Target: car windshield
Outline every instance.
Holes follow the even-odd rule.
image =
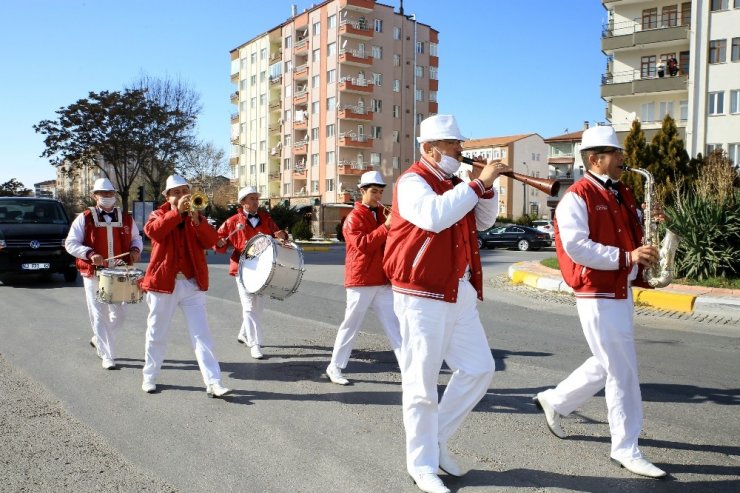
[[[56,224],[67,224],[67,219],[63,209],[58,203],[51,201],[41,201],[29,199],[18,198],[0,201],[0,223],[13,224],[35,223]]]

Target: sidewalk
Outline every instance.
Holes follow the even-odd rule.
[[[720,314],[730,317],[740,317],[740,290],[671,284],[665,288],[653,289],[632,288],[633,296],[636,303],[651,306],[658,309],[689,313]],[[559,271],[544,266],[537,262],[519,262],[510,266],[508,272],[509,278],[516,284],[522,283],[531,287],[544,290],[568,293],[573,293],[572,289],[566,285]]]

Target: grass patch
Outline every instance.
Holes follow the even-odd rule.
[[[556,257],[550,257],[552,258],[547,258],[540,261],[541,265],[542,265],[549,268],[559,270],[559,264]]]

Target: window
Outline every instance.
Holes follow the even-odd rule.
[[[731,61],[734,62],[740,61],[740,37],[734,37],[736,38],[732,38],[731,51]]]
[[[667,101],[664,101],[659,103],[659,119],[662,120],[666,115],[670,115],[673,116],[673,102],[671,101],[665,102]]]
[[[267,74],[266,71],[261,71],[260,74],[260,82],[264,83],[265,82],[267,78]]]
[[[393,108],[393,117],[396,118],[400,118],[401,108],[400,110],[400,105],[394,105]]]
[[[424,114],[420,113],[419,112],[416,116],[416,124],[419,125],[424,119]]]
[[[311,114],[317,114],[319,113],[320,103],[319,101],[315,101],[311,103]]]
[[[327,83],[335,83],[336,81],[336,69],[331,69],[327,71]]]
[[[291,158],[284,158],[283,169],[284,170],[290,170],[291,168]]]
[[[288,35],[290,36],[286,36],[284,40],[284,48],[286,49],[290,49],[292,46],[292,36]]]
[[[424,42],[417,42],[416,45],[416,53],[419,54],[423,54],[424,52]]]
[[[706,154],[708,155],[715,151],[720,150],[722,149],[722,145],[714,143],[715,144],[707,144],[706,147]]]
[[[256,109],[256,97],[252,97],[250,100],[250,107],[254,109],[255,107]]]
[[[728,146],[728,157],[731,161],[736,167],[740,165],[740,143],[729,143]]]
[[[253,164],[249,166],[249,171],[250,175],[252,175],[256,174],[256,165]]]
[[[711,3],[711,11],[726,10],[728,9],[728,6],[729,0],[712,0]]]
[[[418,64],[415,68],[415,73],[416,77],[421,78],[425,77],[424,76],[424,67],[419,65]]]
[[[373,73],[373,82],[375,86],[382,86],[382,74],[378,73]]]
[[[326,136],[327,138],[332,137],[334,137],[335,133],[335,125],[333,124],[327,124],[326,127]]]
[[[438,78],[438,68],[436,67],[431,67],[430,65],[429,70],[429,78],[433,80],[437,80]]]
[[[318,62],[320,58],[320,49],[314,49],[312,52],[312,62]]]
[[[679,104],[680,104],[680,120],[684,122],[688,120],[688,100],[681,100]]]
[[[683,2],[681,5],[681,26],[687,25],[686,26],[690,25],[691,15],[691,2]]]
[[[724,95],[724,91],[717,92],[712,92],[708,93],[708,115],[718,115],[724,113],[723,104]]]
[[[399,157],[397,156],[393,156],[392,159],[392,168],[395,169],[399,169],[400,167],[399,161]]]
[[[376,99],[372,99],[371,102],[371,111],[375,113],[381,113],[382,111],[382,100]]]
[[[400,92],[400,80],[396,79],[393,82],[393,91],[396,92]]]
[[[314,22],[312,26],[312,32],[313,36],[316,36],[320,34],[320,22]]]
[[[334,110],[336,105],[336,101],[335,97],[330,97],[326,99],[327,105],[327,109],[328,111],[332,111]]]
[[[283,185],[283,195],[287,196],[290,195],[291,185],[290,183],[286,183],[284,184]]]
[[[714,40],[710,41],[709,46],[709,63],[724,63],[726,56],[726,39],[720,40]]]
[[[290,146],[292,143],[292,135],[290,134],[284,134],[284,136],[283,141],[286,148],[290,147]]]
[[[400,27],[394,27],[393,34],[393,39],[396,40],[400,40],[401,38],[401,31]]]
[[[371,54],[374,59],[382,59],[382,47],[378,46],[372,46],[371,49]]]
[[[310,162],[312,167],[318,166],[319,162],[319,154],[317,153],[313,153],[315,154],[311,154]]]
[[[314,193],[318,193],[319,191],[319,181],[317,180],[312,180],[311,183],[311,192]]]
[[[429,52],[430,56],[438,56],[438,45],[435,43],[431,43],[430,41],[429,46]]]
[[[649,9],[642,10],[642,30],[653,29],[657,27],[657,19],[658,15],[657,12],[657,8],[653,8]]]
[[[394,130],[392,135],[393,137],[393,142],[395,143],[399,143],[400,141],[400,133],[398,130]]]
[[[383,23],[381,19],[375,19],[374,22],[374,31],[379,33],[382,32]]]
[[[644,79],[648,78],[652,78],[656,76],[656,55],[650,56],[643,56],[641,59],[641,78]]]
[[[331,29],[336,28],[336,15],[334,14],[329,16],[328,15],[327,21],[328,29]]]
[[[678,5],[672,5],[670,6],[664,6],[662,9],[661,27],[673,27],[677,26],[678,22]]]
[[[372,126],[371,129],[371,138],[379,140],[382,139],[382,127],[378,126]]]
[[[292,121],[292,110],[285,110],[284,113],[283,117],[285,122],[289,122]]]
[[[652,103],[645,103],[641,104],[641,114],[640,118],[642,122],[652,122],[656,121],[655,116],[655,104],[651,102]]]
[[[326,179],[326,191],[330,191],[328,192],[334,191],[334,179]]]
[[[401,64],[401,58],[399,54],[394,54],[393,57],[393,64],[394,66],[399,67]]]
[[[259,99],[259,103],[262,107],[263,106],[266,104],[267,99],[267,95],[263,93],[264,94],[260,94]]]
[[[337,43],[333,42],[327,45],[327,57],[332,57],[336,55],[336,44]]]
[[[311,86],[312,88],[316,88],[320,87],[320,76],[318,75],[313,75],[311,81]]]
[[[255,85],[256,85],[257,80],[257,76],[255,75],[251,75],[250,78],[250,85],[254,86]]]
[[[311,130],[311,132],[310,137],[311,135],[311,140],[317,140],[319,137],[319,129],[318,127],[314,127]]]
[[[437,100],[437,91],[430,91],[429,94],[429,101],[434,102],[438,101]]]
[[[267,50],[266,48],[262,48],[260,51],[260,60],[266,60],[267,58]]]
[[[333,151],[327,151],[326,154],[326,163],[327,165],[331,165],[335,164],[335,152]]]
[[[415,95],[415,97],[416,101],[423,101],[423,90],[421,89],[417,89]]]
[[[379,167],[381,164],[381,154],[372,152],[371,154],[370,152],[370,161],[371,165],[375,167]]]
[[[260,163],[259,168],[260,173],[264,173],[266,168],[266,164],[264,163]]]
[[[740,90],[730,90],[730,113],[735,114],[740,113]]]
[[[257,60],[257,55],[256,53],[252,53],[250,56],[250,62],[254,64]]]

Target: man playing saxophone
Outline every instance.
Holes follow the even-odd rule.
[[[566,434],[561,425],[561,416],[567,416],[604,388],[611,435],[611,459],[635,474],[655,478],[665,477],[666,473],[644,458],[638,447],[638,439],[642,426],[642,405],[633,332],[633,302],[630,285],[648,286],[643,280],[641,271],[657,262],[660,253],[654,245],[642,245],[643,231],[634,197],[629,189],[619,182],[623,169],[624,155],[612,126],[598,126],[585,130],[582,137],[581,156],[589,171],[584,177],[569,188],[560,201],[555,214],[555,239],[558,262],[564,279],[574,290],[583,332],[593,355],[556,387],[537,394],[533,401],[543,410],[548,428],[557,438],[565,438]]]

